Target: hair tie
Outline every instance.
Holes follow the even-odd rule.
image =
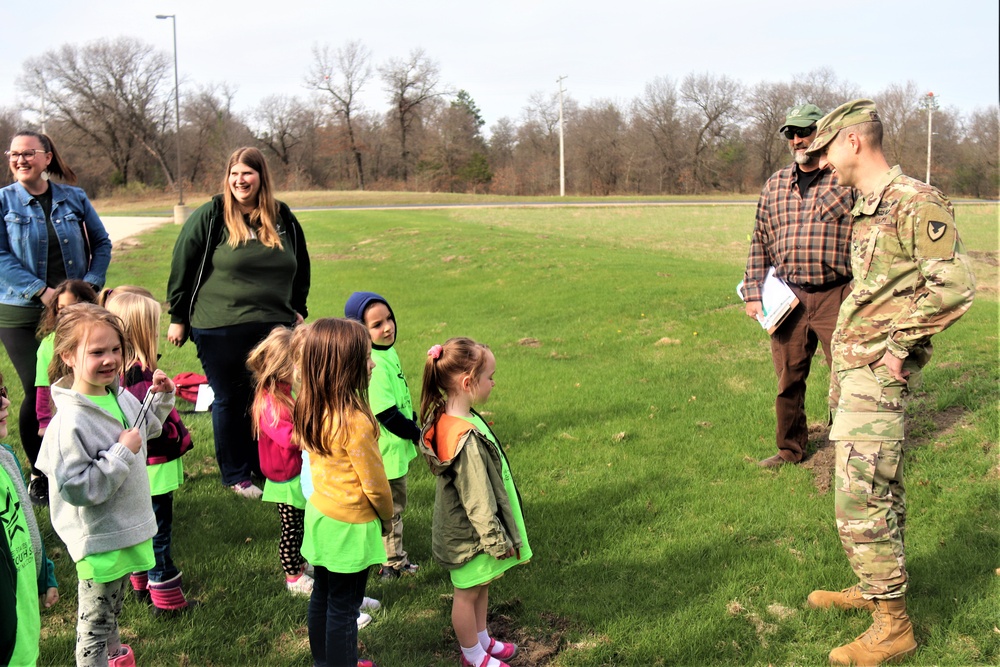
[[[427,352],[428,356],[435,360],[439,359],[442,353],[443,347],[439,344],[434,344]]]

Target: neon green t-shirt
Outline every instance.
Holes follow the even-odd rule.
[[[377,415],[384,410],[395,407],[405,416],[409,418],[414,415],[410,393],[401,366],[397,352],[393,347],[386,350],[372,349],[372,358],[376,365],[369,384],[369,403],[373,413]],[[390,432],[380,424],[379,446],[387,478],[391,480],[407,475],[409,462],[418,454],[413,443]]]
[[[8,633],[13,630],[13,650],[8,665],[35,665],[39,655],[40,627],[38,582],[36,574],[36,563],[28,526],[23,512],[32,510],[30,505],[21,504],[13,481],[4,468],[0,467],[0,554],[0,566],[9,557],[13,565],[13,572],[9,572],[5,566],[0,574],[0,583],[4,584],[0,593],[0,639],[9,639]],[[7,577],[10,573],[15,576],[15,582],[8,582]],[[14,611],[14,618],[8,618],[8,611]],[[14,583],[12,589],[7,588],[7,583]]]
[[[54,355],[54,331],[40,341],[36,354],[36,364],[35,387],[45,387],[50,386],[48,374],[48,369]]]

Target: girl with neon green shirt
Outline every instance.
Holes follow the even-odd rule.
[[[431,346],[425,364],[420,412],[424,425],[419,446],[437,480],[432,530],[432,550],[435,558],[450,574],[454,589],[452,621],[461,649],[463,666],[482,667],[509,667],[506,662],[516,655],[518,646],[491,638],[487,626],[489,584],[515,565],[526,563],[533,555],[527,539],[520,498],[505,454],[492,430],[471,406],[487,401],[494,385],[495,357],[489,348],[468,338],[451,338],[443,345]]]

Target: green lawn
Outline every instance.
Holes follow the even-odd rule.
[[[535,558],[492,586],[491,617],[494,633],[524,645],[517,666],[826,664],[827,651],[864,631],[871,619],[861,614],[806,610],[805,597],[816,587],[842,588],[854,580],[834,529],[830,450],[821,436],[808,464],[763,472],[754,462],[773,453],[773,374],[767,337],[744,313],[733,288],[741,277],[754,210],[747,206],[688,207],[403,210],[301,213],[313,261],[311,318],[341,315],[344,300],[354,290],[374,290],[388,298],[398,318],[400,355],[416,401],[425,350],[451,336],[466,335],[490,344],[497,356],[496,388],[485,408],[506,445],[521,492]],[[1000,663],[1000,508],[997,236],[997,205],[960,205],[959,231],[976,258],[980,290],[974,307],[956,326],[937,337],[922,393],[912,402],[907,460],[909,607],[921,649],[907,664],[988,665]],[[286,594],[277,555],[278,519],[274,507],[237,498],[219,485],[207,415],[185,415],[197,445],[184,461],[190,477],[176,495],[174,551],[190,595],[203,605],[175,620],[153,619],[141,604],[129,601],[121,618],[123,633],[143,665],[311,665],[305,628],[306,601]],[[360,632],[365,654],[384,667],[455,666],[459,654],[450,625],[450,580],[429,556],[433,480],[420,458],[411,463],[406,548],[423,567],[416,576],[387,584],[371,580],[368,593],[384,603],[373,624]],[[55,557],[63,598],[43,621],[42,665],[72,662],[76,603],[74,567],[41,511],[49,547]],[[108,284],[140,283],[163,297],[171,248],[179,228],[167,225],[138,238],[139,246],[116,252]],[[811,423],[825,423],[825,366],[817,359],[807,406]],[[168,373],[199,369],[192,345],[162,350]],[[14,377],[5,357],[0,366],[7,378]]]

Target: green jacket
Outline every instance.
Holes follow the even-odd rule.
[[[228,238],[224,217],[222,195],[215,195],[212,200],[197,209],[187,220],[175,242],[167,291],[171,323],[182,323],[189,327],[197,305],[198,292],[214,270],[212,259],[216,248]],[[279,232],[285,239],[290,239],[297,266],[290,288],[290,309],[306,318],[308,314],[306,303],[310,287],[311,269],[304,234],[301,226],[286,204],[278,202],[280,219]],[[287,284],[277,284],[263,276],[257,290],[287,290]],[[289,325],[295,317],[290,312]]]
[[[423,428],[419,444],[422,453],[436,478],[436,490],[432,526],[432,555],[445,570],[457,569],[481,552],[499,558],[512,548],[520,550],[522,543],[501,473],[503,452],[466,420],[442,414],[437,420]]]

